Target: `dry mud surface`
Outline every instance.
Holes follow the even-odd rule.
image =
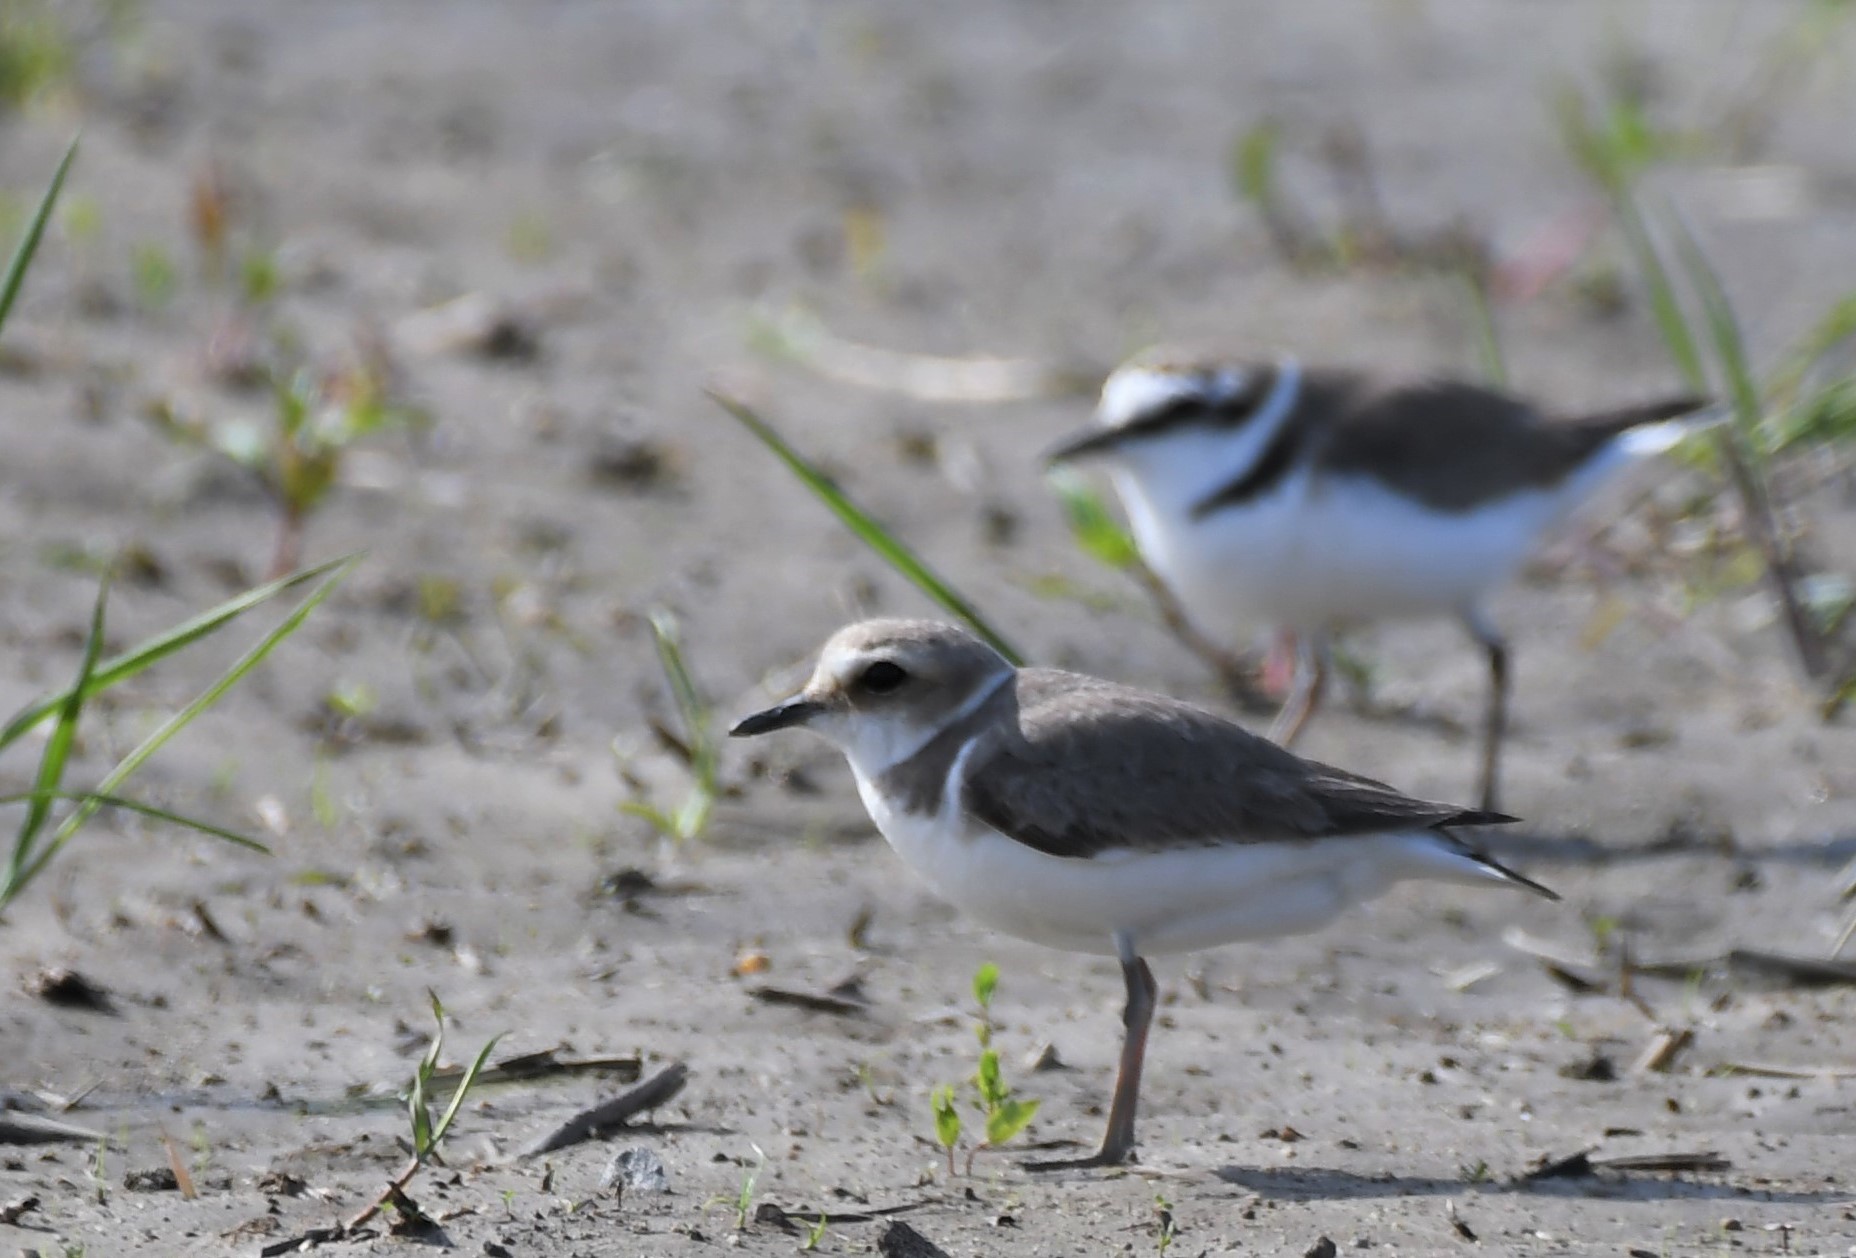
[[[1292,273],[1228,189],[1232,138],[1269,112],[1305,154],[1334,122],[1365,127],[1392,216],[1419,227],[1462,219],[1511,248],[1587,201],[1554,136],[1547,96],[1625,43],[1640,49],[1671,117],[1717,117],[1800,6],[1703,3],[1002,5],[321,3],[148,3],[132,41],[80,63],[81,104],[0,123],[0,186],[28,205],[74,124],[87,128],[71,190],[101,221],[85,243],[55,232],[6,338],[20,350],[0,379],[0,707],[9,711],[73,673],[95,578],[71,558],[139,543],[157,570],[115,591],[110,639],[127,644],[259,578],[270,546],[270,512],[239,477],[167,442],[141,417],[153,398],[259,415],[263,400],[214,385],[204,363],[225,303],[197,282],[184,224],[194,172],[216,159],[280,254],[288,321],[323,356],[457,294],[483,293],[533,319],[540,356],[525,362],[410,346],[400,366],[435,427],[371,444],[309,533],[312,557],[366,547],[369,558],[272,663],[148,768],[143,794],[269,836],[273,858],[104,818],[0,925],[0,1086],[83,1099],[63,1116],[110,1141],[0,1149],[8,1252],[253,1254],[354,1214],[401,1165],[405,1115],[391,1100],[423,1048],[431,988],[453,1014],[447,1057],[547,1050],[689,1064],[688,1088],[639,1128],[524,1164],[514,1153],[621,1081],[583,1077],[484,1089],[463,1109],[448,1161],[411,1185],[439,1236],[359,1235],[325,1250],[606,1255],[797,1251],[805,1234],[734,1218],[739,1186],[798,1215],[910,1206],[908,1222],[952,1255],[1161,1253],[1155,1198],[1171,1202],[1176,1253],[1440,1253],[1854,1253],[1852,1101],[1852,989],[1647,976],[1637,986],[1658,1022],[1694,1032],[1666,1072],[1632,1072],[1657,1025],[1613,990],[1578,995],[1502,937],[1515,926],[1577,957],[1608,920],[1646,961],[1717,957],[1735,946],[1822,955],[1836,931],[1835,873],[1856,846],[1856,735],[1817,723],[1757,595],[1659,618],[1672,590],[1650,579],[1534,579],[1501,598],[1520,663],[1507,804],[1529,820],[1513,858],[1566,894],[1561,906],[1459,888],[1406,888],[1322,934],[1165,963],[1137,1167],[1126,1174],[1031,1177],[998,1153],[951,1179],[929,1143],[929,1090],[972,1071],[969,977],[985,958],[1001,964],[998,1037],[1012,1081],[1044,1102],[1030,1140],[1097,1139],[1119,1035],[1115,967],[989,936],[938,905],[872,836],[840,762],[798,738],[726,749],[730,796],[706,839],[670,856],[620,806],[615,740],[649,781],[677,782],[646,721],[669,714],[644,614],[675,608],[695,670],[723,716],[765,701],[828,631],[855,613],[924,609],[701,394],[719,382],[763,407],[1042,658],[1216,702],[1203,669],[1160,631],[1136,592],[1071,549],[1034,455],[1087,412],[1079,398],[959,408],[851,388],[754,352],[755,317],[802,302],[840,332],[881,346],[1104,363],[1153,338],[1197,337],[1406,368],[1474,369],[1458,293],[1441,279]],[[1718,255],[1762,360],[1797,335],[1856,275],[1855,96],[1847,41],[1791,83],[1750,166],[1695,161],[1668,181]],[[1563,285],[1501,314],[1517,382],[1568,409],[1641,396],[1675,383],[1645,312],[1600,320]],[[1442,721],[1369,719],[1338,709],[1317,724],[1305,750],[1428,795],[1467,796],[1473,748]],[[1448,624],[1363,633],[1386,702],[1464,724],[1479,703],[1480,664]],[[226,640],[153,672],[93,715],[76,775],[90,781],[230,656]],[[1531,1164],[1591,1147],[1597,1157],[1714,1151],[1725,1169],[1521,1180]],[[669,1194],[600,1190],[610,1153],[642,1145],[664,1161]],[[182,271],[170,304],[137,309],[129,259],[157,242]],[[756,999],[760,984],[817,993],[855,975],[867,1008],[833,1015]],[[62,966],[106,990],[110,1012],[61,1007],[31,994],[37,975]],[[164,1136],[191,1170],[197,1197],[124,1185],[169,1163]],[[871,1253],[882,1222],[831,1223],[818,1252]],[[379,698],[358,726],[323,716],[325,695],[364,684]],[[1850,554],[1856,511],[1825,497],[1819,544]],[[1599,642],[1582,638],[1609,595],[1633,609]],[[455,616],[422,620],[420,589],[455,591]],[[1048,1042],[1069,1069],[1031,1074],[1023,1059]],[[609,887],[628,868],[657,881],[628,900]],[[32,753],[13,751],[2,785],[24,783]],[[1757,1062],[1797,1069],[1795,1079],[1725,1071]]]

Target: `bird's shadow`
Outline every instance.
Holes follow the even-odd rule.
[[[1458,1197],[1472,1190],[1487,1195],[1521,1195],[1637,1201],[1701,1200],[1748,1200],[1795,1204],[1830,1204],[1848,1201],[1850,1193],[1743,1188],[1731,1184],[1661,1176],[1632,1176],[1605,1174],[1557,1178],[1521,1179],[1472,1185],[1461,1178],[1386,1175],[1370,1176],[1322,1167],[1266,1168],[1226,1165],[1211,1172],[1220,1180],[1277,1200],[1304,1201],[1439,1196]]]

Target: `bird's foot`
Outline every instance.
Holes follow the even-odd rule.
[[[1134,1149],[1131,1144],[1124,1147],[1114,1147],[1106,1146],[1094,1154],[1082,1158],[1024,1162],[1020,1165],[1025,1171],[1038,1172],[1110,1168],[1126,1165],[1134,1161]]]

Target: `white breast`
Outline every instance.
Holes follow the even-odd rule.
[[[1170,447],[1163,456],[1131,460],[1114,477],[1143,556],[1177,593],[1190,615],[1213,632],[1269,625],[1315,630],[1355,620],[1461,613],[1513,575],[1545,532],[1637,452],[1621,443],[1592,460],[1579,474],[1553,489],[1518,493],[1469,512],[1434,511],[1368,477],[1317,475],[1306,466],[1293,472],[1267,494],[1196,519],[1191,511],[1228,479],[1208,485],[1203,471],[1219,457],[1217,432],[1183,433],[1153,445]]]

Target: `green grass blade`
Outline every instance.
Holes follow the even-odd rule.
[[[350,559],[298,605],[283,621],[184,708],[174,714],[123,758],[95,789],[97,795],[112,795],[152,754],[214,704],[301,626],[306,617],[328,596],[357,560]],[[93,803],[82,803],[67,816],[28,868],[27,879],[37,874],[77,832],[99,806]]]
[[[1122,572],[1131,568],[1140,560],[1138,547],[1133,537],[1111,513],[1099,495],[1074,471],[1060,467],[1047,472],[1046,480],[1057,495],[1062,506],[1074,540],[1081,549],[1111,569]]]
[[[1699,341],[1683,308],[1666,265],[1638,204],[1626,190],[1617,195],[1616,211],[1628,245],[1647,288],[1653,314],[1671,355],[1689,387],[1699,392],[1708,392],[1708,381]]]
[[[44,792],[36,791],[0,795],[0,806],[24,803],[41,797],[82,803],[93,802],[97,807],[122,809],[221,839],[265,855],[271,855],[271,850],[266,845],[248,836],[190,816],[125,797],[82,791],[56,791]]]
[[[24,281],[25,276],[40,244],[46,226],[78,149],[79,139],[74,137],[70,143],[14,252],[0,285],[0,327],[4,326]]]
[[[912,552],[844,494],[833,481],[783,439],[762,417],[742,402],[712,389],[708,395],[771,450],[853,533],[898,572],[945,610],[962,620],[1011,663],[1022,666],[1023,656],[986,622],[977,610]]]
[[[1266,208],[1274,202],[1275,184],[1274,172],[1279,129],[1275,121],[1266,119],[1253,125],[1240,135],[1233,146],[1231,154],[1231,170],[1233,186],[1241,200],[1260,208]]]
[[[1805,338],[1789,352],[1781,366],[1772,374],[1770,392],[1783,401],[1794,401],[1811,371],[1822,357],[1843,342],[1856,335],[1856,293],[1841,299],[1824,315]]]
[[[1715,268],[1678,214],[1670,212],[1663,215],[1691,290],[1699,296],[1718,360],[1742,432],[1751,436],[1760,423],[1762,411],[1759,388],[1747,360],[1744,341],[1734,310]]]
[[[102,663],[92,674],[81,692],[84,700],[127,679],[215,631],[247,611],[284,592],[315,579],[353,561],[357,556],[349,555],[329,561],[251,589]],[[56,712],[67,702],[73,691],[63,691],[31,705],[10,720],[0,732],[0,751]]]
[[[618,807],[622,814],[637,817],[647,822],[666,837],[676,838],[677,825],[675,820],[659,809],[643,801],[632,800],[620,803]]]
[[[1460,272],[1465,291],[1469,317],[1476,337],[1479,363],[1485,382],[1497,388],[1505,388],[1510,380],[1485,274],[1467,265]]]
[[[15,839],[4,886],[0,888],[0,903],[10,902],[30,880],[38,839],[60,786],[74,741],[88,682],[96,668],[102,646],[109,582],[107,575],[100,583],[78,676],[58,710],[57,721],[41,757],[28,810]]]
[[[682,652],[678,624],[670,613],[660,610],[652,613],[650,620],[658,656],[682,724],[684,736],[691,755],[691,768],[702,789],[710,790],[714,787],[718,757],[709,726],[709,712],[690,673]]]
[[[503,1036],[501,1032],[484,1044],[469,1068],[465,1071],[440,1118],[432,1130],[431,1144],[434,1151],[445,1138],[469,1093],[474,1086],[492,1051]]]

